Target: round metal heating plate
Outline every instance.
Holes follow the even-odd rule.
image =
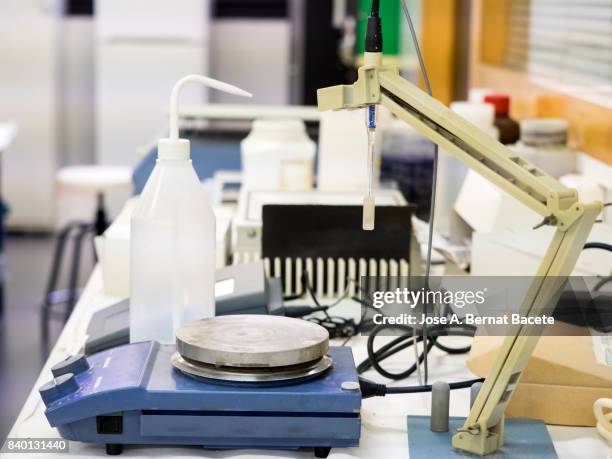
[[[205,364],[217,367],[234,367],[251,369],[285,367],[317,361],[327,354],[329,346],[329,334],[323,327],[308,321],[280,316],[266,315],[229,315],[199,320],[180,327],[176,334],[176,347],[179,354],[185,359],[197,364]]]
[[[272,368],[244,368],[215,366],[196,362],[186,359],[177,352],[172,355],[171,362],[173,366],[181,372],[197,379],[217,384],[243,385],[274,386],[293,384],[317,377],[332,366],[332,359],[327,355],[313,362],[308,362],[303,364]]]

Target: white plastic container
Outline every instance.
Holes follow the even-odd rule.
[[[214,285],[215,263],[215,218],[199,180],[190,161],[159,158],[132,217],[131,226],[131,276],[130,333],[132,342],[152,339],[168,344],[174,342],[174,330],[176,326],[200,318],[214,316]]]
[[[605,188],[590,176],[581,174],[568,174],[559,178],[559,181],[566,187],[575,189],[577,190],[580,201],[585,202],[592,202],[597,201],[606,202],[606,197]],[[603,210],[599,217],[603,217]]]
[[[520,141],[511,148],[518,153],[521,157],[535,165],[556,178],[575,172],[577,152],[567,145],[568,131],[568,122],[563,119],[531,119],[520,122],[521,130]]]
[[[443,235],[451,238],[454,242],[458,242],[463,236],[454,212],[455,202],[463,184],[469,167],[441,148],[439,157],[437,191],[434,226],[436,230]],[[480,102],[472,102],[458,101],[450,104],[450,109],[496,140],[499,134],[494,124],[495,114],[493,105]],[[457,229],[457,234],[454,234]]]
[[[255,190],[308,190],[313,188],[314,160],[316,145],[308,136],[303,121],[290,119],[284,120],[260,119],[253,122],[252,129],[248,136],[241,142],[241,156],[243,172],[243,187]]]
[[[158,144],[158,158],[154,169],[145,186],[132,215],[130,233],[130,342],[154,340],[164,344],[174,343],[176,329],[185,323],[198,319],[215,316],[214,288],[215,284],[215,242],[215,216],[191,162],[189,140],[178,138],[178,96],[183,84],[195,82],[238,95],[250,95],[237,88],[199,75],[191,75],[180,80],[172,91],[170,109],[170,138],[160,140]]]

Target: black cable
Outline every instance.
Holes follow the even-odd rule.
[[[284,296],[283,297],[283,301],[291,301],[295,300],[300,299],[304,296],[305,292],[303,290],[302,292],[295,294]]]
[[[458,324],[453,326],[445,325],[438,325],[431,327],[427,339],[427,344],[414,363],[404,371],[397,373],[390,372],[382,367],[381,362],[416,343],[423,342],[424,338],[420,329],[413,330],[411,326],[397,325],[378,325],[372,329],[368,337],[367,345],[368,357],[357,366],[357,372],[360,374],[372,368],[384,377],[394,380],[399,380],[409,377],[417,370],[417,365],[425,361],[427,354],[434,346],[450,354],[461,354],[469,352],[471,346],[453,348],[440,343],[438,339],[444,336],[462,336],[473,337],[476,327]],[[347,288],[342,296],[329,306],[322,305],[310,284],[306,269],[302,273],[302,284],[305,292],[309,294],[316,307],[312,307],[312,312],[322,312],[324,317],[312,317],[307,319],[327,329],[331,339],[338,338],[344,338],[343,347],[354,336],[363,331],[364,327],[372,324],[372,319],[366,319],[368,309],[375,310],[380,314],[385,314],[381,311],[374,308],[368,292],[362,288],[358,282],[350,278],[346,278]],[[328,311],[335,306],[348,295],[348,286],[351,282],[356,284],[366,299],[355,296],[350,298],[363,306],[360,321],[356,323],[354,319],[330,315]],[[374,349],[374,342],[383,330],[398,329],[406,331],[377,350]],[[442,313],[448,315],[448,307]],[[420,333],[415,335],[415,331]]]
[[[338,305],[344,299],[348,296],[349,290],[348,284],[355,281],[347,277],[346,281],[347,286],[343,294],[333,304],[326,306],[322,305],[316,295],[309,281],[307,270],[302,271],[302,284],[305,290],[310,296],[315,304],[319,312],[323,312],[324,317],[311,317],[308,320],[321,326],[327,330],[331,339],[340,338],[346,339],[343,345],[347,343],[349,339],[356,335],[360,331],[363,321],[363,315],[360,323],[356,323],[354,319],[337,316],[333,316],[329,314],[328,310]]]
[[[383,45],[382,26],[381,19],[379,13],[379,0],[372,0],[371,13],[367,20],[365,38],[365,51],[369,53],[378,53],[382,52]]]
[[[317,307],[320,307],[321,305],[318,300],[312,288],[308,279],[307,272],[305,269],[302,274],[302,284],[304,285],[306,292],[308,292],[313,301]]]
[[[390,387],[383,384],[378,384],[363,378],[359,378],[360,389],[363,399],[378,396],[383,396],[397,394],[404,394],[430,392],[433,390],[431,385],[414,386]],[[449,383],[450,390],[455,390],[469,388],[474,384],[479,383],[484,381],[484,378],[477,378],[473,379]]]
[[[466,346],[458,348],[454,348],[444,345],[438,340],[436,340],[434,344],[437,348],[451,355],[464,354],[469,352],[471,348],[471,346]]]
[[[387,387],[387,394],[399,394],[414,393],[431,392],[432,388],[432,385],[425,385],[421,386],[415,386],[393,387]],[[476,378],[468,380],[462,381],[449,383],[450,390],[455,390],[459,389],[470,388],[474,383],[484,382],[484,378]]]
[[[599,242],[588,242],[583,246],[583,250],[592,249],[599,249],[607,251],[612,252],[612,245],[607,243]],[[603,286],[612,281],[612,276],[609,276],[600,280],[593,288],[594,291],[599,291]]]
[[[343,317],[326,315],[328,316],[321,318],[317,317],[309,318],[308,320],[321,326],[328,331],[330,339],[341,338],[351,338],[357,334],[358,326],[353,319],[348,319]]]
[[[612,245],[610,244],[599,242],[589,242],[584,245],[583,250],[590,249],[598,249],[605,250],[611,252],[612,252]]]
[[[596,285],[595,285],[593,289],[594,291],[598,291],[601,290],[602,287],[611,282],[612,282],[612,276],[608,276],[598,281]]]
[[[415,341],[413,328],[405,325],[379,325],[370,332],[367,343],[368,357],[357,366],[357,371],[360,374],[372,368],[376,370],[381,375],[389,379],[396,380],[404,379],[414,373],[417,368],[417,362],[414,362],[407,370],[397,373],[393,373],[383,368],[381,364],[384,360],[413,345]],[[454,354],[468,353],[470,349],[470,346],[459,348],[452,348],[437,342],[440,336],[462,336],[471,337],[474,335],[476,328],[468,325],[456,325],[452,326],[444,325],[438,325],[429,328],[430,332],[426,349],[429,350],[434,346],[438,347],[447,352]],[[374,340],[383,331],[389,329],[397,329],[404,330],[405,333],[382,346],[378,350],[374,350]],[[419,354],[418,361],[420,362],[424,361],[425,355],[425,351]],[[420,334],[416,336],[416,343],[423,341],[423,336]]]
[[[322,310],[325,316],[324,318],[314,317],[307,319],[326,328],[331,338],[345,338],[342,346],[346,345],[351,338],[355,336],[363,330],[364,326],[370,324],[371,320],[365,318],[366,312],[368,308],[373,308],[370,304],[357,297],[351,297],[352,300],[362,305],[362,314],[358,323],[354,319],[337,316],[332,316],[327,311],[338,304],[340,300]],[[318,303],[313,291],[309,289],[314,302]]]
[[[382,361],[413,345],[413,341],[412,331],[396,338],[379,349],[375,351],[373,349],[373,342],[376,335],[372,335],[369,339],[370,345],[369,349],[370,351],[367,359],[360,363],[358,367],[358,372],[361,373],[373,367],[378,370]],[[429,339],[429,347],[434,346],[440,336],[465,336],[469,337],[473,336],[473,330],[456,328],[451,329],[444,326],[437,330],[432,330],[432,334]],[[410,375],[415,369],[395,375],[383,370],[381,374],[392,379],[401,379]],[[452,349],[452,353],[464,353],[469,351],[469,346],[461,349]],[[417,336],[417,342],[422,342],[422,336]]]
[[[327,310],[330,306],[321,306],[317,307],[307,306],[286,306],[284,310],[285,312],[285,316],[288,317],[298,318],[318,312],[322,312]]]
[[[371,6],[371,11],[370,15],[373,16],[379,16],[380,3],[379,0],[373,0]]]
[[[373,367],[381,375],[393,380],[398,380],[409,376],[417,370],[417,362],[413,363],[408,369],[400,373],[392,373],[381,367],[380,362],[411,346],[415,343],[412,327],[395,325],[380,325],[374,329],[368,340],[368,358],[359,364],[357,370],[359,375]],[[468,352],[471,347],[453,348],[442,345],[437,341],[440,336],[473,336],[477,327],[465,325],[450,326],[446,325],[431,326],[427,344],[425,348],[429,350],[436,345],[447,352],[456,354]],[[360,387],[363,399],[375,396],[384,396],[388,394],[404,394],[429,392],[433,389],[431,385],[408,386],[398,387],[389,387],[383,384],[379,384],[360,378]],[[394,339],[376,351],[373,348],[374,339],[380,332],[389,328],[403,329],[406,333]],[[451,390],[467,388],[478,382],[484,382],[483,377],[464,381],[454,382],[449,384]],[[426,358],[425,351],[419,355],[418,360],[422,361]],[[422,342],[422,335],[416,335],[416,342]]]
[[[408,377],[417,370],[417,365],[423,362],[425,358],[425,350],[419,354],[418,360],[413,363],[409,368],[402,372],[398,373],[393,373],[383,368],[380,364],[381,361],[400,351],[409,347],[416,341],[417,343],[423,341],[422,335],[416,337],[416,340],[411,336],[409,341],[403,343],[392,350],[388,350],[387,352],[382,354],[377,357],[373,350],[372,341],[368,340],[368,350],[369,362],[376,371],[383,376],[389,379],[396,380],[404,379]],[[433,346],[433,340],[429,339],[425,348],[428,352]]]

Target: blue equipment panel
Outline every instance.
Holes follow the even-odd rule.
[[[505,419],[504,426],[504,444],[502,448],[494,453],[486,456],[487,459],[557,459],[557,455],[545,424],[541,421],[528,419]],[[408,416],[407,423],[408,433],[409,455],[410,459],[464,459],[477,456],[452,448],[451,438],[465,422],[465,418],[453,417],[449,418],[449,432],[432,432],[430,428],[430,416]]]
[[[350,347],[330,347],[333,367],[320,377],[296,384],[274,387],[240,386],[211,384],[183,374],[172,367],[170,357],[175,351],[174,345],[160,345],[155,342],[141,342],[118,347],[87,357],[72,357],[52,368],[55,379],[39,389],[46,406],[45,414],[51,426],[57,427],[62,437],[71,440],[112,445],[137,444],[199,445],[212,448],[247,448],[294,449],[302,447],[323,448],[357,446],[359,442],[361,395],[359,390],[345,390],[341,388],[343,382],[359,382]]]

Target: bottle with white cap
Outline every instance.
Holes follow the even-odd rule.
[[[244,188],[253,189],[276,190],[305,190],[312,189],[314,169],[314,159],[317,145],[308,137],[304,121],[297,119],[258,119],[253,122],[251,133],[241,142],[242,184]]]
[[[131,220],[130,245],[130,342],[154,340],[164,344],[173,344],[175,330],[181,325],[196,319],[215,316],[214,292],[215,276],[215,216],[191,162],[189,140],[179,138],[178,121],[178,97],[183,86],[188,83],[197,83],[235,95],[250,96],[247,92],[228,84],[199,75],[189,75],[178,81],[172,90],[170,102],[170,133],[169,138],[159,140],[157,161],[138,201]]]

